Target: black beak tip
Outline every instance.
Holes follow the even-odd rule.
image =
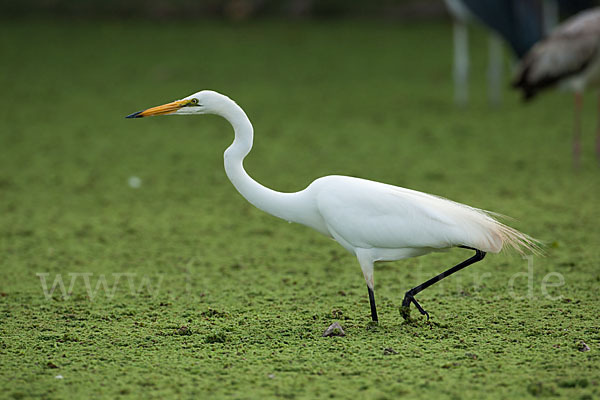
[[[140,111],[133,113],[125,117],[126,118],[141,118],[144,116],[140,115],[142,112],[143,111]]]

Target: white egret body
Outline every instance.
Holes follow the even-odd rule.
[[[434,251],[460,246],[476,250],[476,254],[467,265],[483,258],[486,252],[498,253],[506,244],[520,251],[535,248],[535,243],[530,237],[497,221],[484,211],[424,193],[372,181],[346,176],[328,176],[317,179],[304,190],[293,193],[281,193],[265,187],[254,180],[244,170],[243,161],[253,146],[253,127],[245,112],[234,101],[219,93],[204,90],[177,101],[132,114],[127,118],[136,118],[154,115],[175,114],[217,114],[230,122],[234,129],[235,137],[233,144],[223,153],[226,174],[240,194],[256,207],[279,218],[308,226],[332,238],[357,257],[369,290],[372,318],[377,321],[374,293],[373,264],[378,261],[389,261],[418,256]],[[412,301],[422,313],[427,314],[412,296],[445,276],[444,275],[427,285],[415,288],[407,293],[403,304],[407,309]]]

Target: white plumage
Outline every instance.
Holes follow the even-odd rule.
[[[505,246],[511,246],[521,252],[535,249],[535,241],[528,236],[497,221],[488,212],[428,194],[381,183],[347,176],[328,176],[317,179],[304,190],[294,193],[281,193],[262,186],[248,175],[243,167],[243,160],[252,148],[253,128],[244,111],[228,97],[212,91],[202,91],[180,100],[132,114],[128,118],[168,114],[217,114],[228,120],[234,128],[235,138],[233,144],[224,153],[225,169],[228,177],[239,192],[251,203],[260,209],[285,220],[305,225],[331,237],[356,256],[361,266],[369,291],[373,321],[377,320],[374,298],[373,264],[378,261],[398,260],[458,246],[467,247],[477,251],[477,259],[471,262],[479,261],[486,252],[498,253]],[[405,295],[405,302],[413,302],[421,312],[425,313],[412,296],[425,287]]]
[[[331,235],[353,253],[356,249],[415,250],[421,253],[458,246],[464,246],[476,248],[486,252],[498,253],[506,243],[521,250],[522,245],[528,243],[526,237],[522,237],[515,231],[497,221],[484,211],[445,199],[417,191],[357,178],[342,176],[328,176],[316,180],[305,191],[316,200],[317,210]],[[372,261],[390,260],[382,257]]]

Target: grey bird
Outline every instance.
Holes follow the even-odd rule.
[[[533,98],[538,92],[551,87],[557,86],[575,93],[575,123],[573,141],[573,157],[575,168],[579,166],[581,150],[581,119],[582,95],[586,88],[600,88],[600,6],[579,13],[568,19],[554,30],[548,37],[534,45],[522,60],[517,69],[516,77],[513,82],[513,86],[522,90],[525,101]],[[596,154],[600,162],[600,119],[596,136]]]

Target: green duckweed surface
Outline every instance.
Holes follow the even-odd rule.
[[[571,162],[572,98],[552,91],[525,106],[507,86],[500,108],[489,107],[486,97],[486,35],[478,31],[472,36],[471,104],[462,110],[452,105],[451,25],[354,22],[259,23],[228,25],[205,22],[168,23],[34,20],[0,23],[0,150],[0,397],[10,399],[132,398],[289,399],[342,398],[380,399],[545,398],[593,399],[600,395],[599,263],[600,167],[594,156],[595,96],[587,94],[584,112],[582,166],[576,173]],[[380,325],[371,327],[367,293],[358,262],[333,241],[305,227],[286,223],[251,207],[235,190],[223,173],[222,153],[232,140],[231,128],[220,117],[171,117],[125,120],[124,115],[208,88],[228,94],[244,108],[255,125],[255,145],[244,166],[258,182],[281,191],[299,191],[317,177],[330,174],[358,176],[436,194],[514,217],[506,222],[546,242],[546,256],[526,259],[510,254],[493,255],[417,296],[432,316],[430,325],[413,310],[413,322],[405,323],[398,311],[405,291],[471,255],[462,249],[376,266],[375,276]],[[346,337],[321,337],[333,321],[342,324]]]

